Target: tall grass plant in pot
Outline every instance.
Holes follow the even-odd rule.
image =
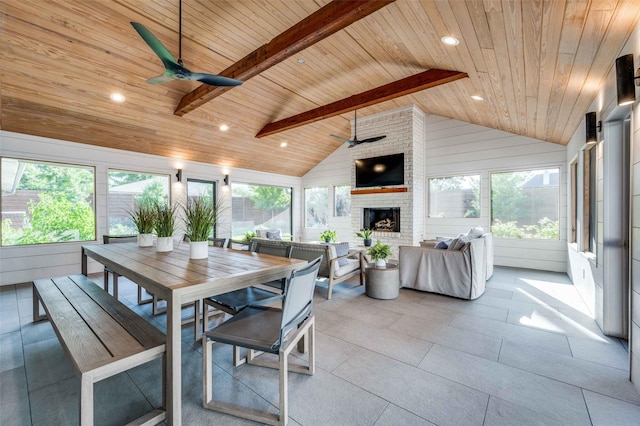
[[[184,208],[184,214],[186,230],[186,235],[190,242],[190,259],[202,259],[208,257],[208,239],[216,225],[218,221],[221,210],[219,201],[214,204],[208,199],[203,197],[189,198]]]
[[[156,251],[161,252],[173,251],[173,234],[175,230],[177,214],[177,209],[175,205],[172,205],[167,202],[155,202],[153,206],[154,210],[154,228],[157,235],[156,247]]]
[[[148,202],[136,202],[133,209],[128,211],[128,213],[138,232],[138,247],[149,247],[153,245],[154,214],[155,216],[153,205]]]

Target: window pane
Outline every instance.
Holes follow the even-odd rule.
[[[75,241],[90,241],[96,239],[95,220],[94,168],[78,166],[29,161],[7,158],[2,158],[2,246]]]
[[[520,238],[559,239],[559,168],[500,173],[491,174],[492,220],[491,230],[494,236]]]
[[[216,197],[215,193],[216,191],[215,182],[211,181],[207,181],[194,179],[187,179],[187,194],[188,200],[192,200],[198,198],[202,198],[207,200],[207,201],[215,206],[216,201]],[[209,236],[210,237],[215,237],[216,231],[215,226]]]
[[[350,216],[351,203],[351,199],[350,195],[351,187],[348,185],[344,186],[334,186],[334,216],[341,217]]]
[[[231,186],[232,190],[232,231],[233,239],[241,240],[246,232],[253,231],[257,229],[271,229],[280,228],[284,239],[290,238],[292,230],[291,220],[292,216],[291,204],[292,196],[292,188],[262,185],[255,185],[233,182]]]
[[[429,217],[468,218],[476,218],[480,217],[480,175],[474,175],[472,176],[461,176],[429,179]]]
[[[588,181],[587,201],[588,203],[588,250],[592,253],[596,253],[596,248],[597,210],[596,171],[597,167],[597,151],[595,146],[588,151],[589,156]]]
[[[169,175],[164,175],[116,170],[108,170],[108,205],[109,235],[117,236],[137,234],[136,228],[131,220],[128,212],[132,210],[136,203],[157,202],[167,203],[169,199],[169,189],[170,179]]]
[[[328,187],[322,187],[320,188],[309,188],[305,189],[305,223],[307,228],[323,228],[327,226],[329,213],[328,206]]]

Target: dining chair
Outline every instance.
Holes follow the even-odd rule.
[[[203,332],[207,331],[209,327],[209,316],[227,313],[231,315],[235,315],[250,305],[264,305],[276,302],[282,299],[283,284],[287,278],[273,281],[263,284],[277,289],[281,292],[276,293],[272,290],[253,286],[240,289],[230,292],[220,294],[203,299]],[[260,242],[256,244],[252,244],[252,251],[263,254],[268,254],[283,257],[290,257],[291,247],[283,246],[278,246]],[[233,351],[234,361],[234,365],[240,365],[242,362],[240,358],[239,350],[235,345]],[[209,310],[210,307],[215,309],[212,311]]]
[[[218,247],[224,248],[228,248],[229,244],[229,238],[212,237],[208,239],[212,244],[211,245]]]
[[[311,375],[315,374],[315,318],[313,314],[313,297],[316,279],[320,264],[321,257],[301,269],[294,271],[286,282],[282,309],[263,306],[250,306],[212,330],[205,332],[202,339],[203,349],[203,406],[208,409],[263,423],[274,425],[286,425],[288,420],[288,387],[287,380],[289,371]],[[262,366],[279,369],[279,410],[278,414],[228,403],[214,399],[213,391],[214,385],[212,354],[214,341],[248,348],[247,363]],[[309,356],[308,365],[288,365],[288,355],[304,336],[308,336],[309,348]],[[279,362],[265,360],[256,355],[255,351],[278,354]]]

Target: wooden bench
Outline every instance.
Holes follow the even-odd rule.
[[[155,425],[166,419],[164,381],[166,365],[165,354],[166,337],[163,333],[103,290],[83,274],[63,277],[37,280],[33,281],[33,312],[34,322],[48,318],[65,352],[70,360],[80,383],[80,425],[84,426],[93,425],[93,387],[94,383],[155,359],[162,358],[163,408],[154,410],[129,424],[134,425]],[[40,315],[40,303],[47,315]]]

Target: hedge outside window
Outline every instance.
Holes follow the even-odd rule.
[[[232,239],[237,240],[242,240],[247,232],[253,232],[257,229],[280,229],[282,237],[288,240],[291,236],[292,230],[292,188],[264,185],[260,185],[232,182],[231,188],[232,198]]]
[[[430,178],[428,187],[429,193],[429,217],[464,218],[476,218],[480,217],[480,175],[471,175],[469,176],[462,176],[435,178]]]
[[[559,239],[559,168],[496,173],[491,173],[491,201],[492,215],[491,232],[498,237],[549,239]]]
[[[351,187],[348,185],[344,185],[340,186],[334,186],[334,216],[339,217],[347,217],[351,215]]]
[[[328,187],[316,187],[314,188],[305,188],[305,226],[308,228],[325,228],[328,224],[329,209],[328,196]]]
[[[33,161],[9,158],[2,158],[1,166],[2,170],[1,184],[2,188],[2,245],[6,246],[79,241],[92,241],[96,239],[95,215],[95,169],[91,167]]]
[[[113,236],[137,234],[137,230],[130,218],[129,213],[137,203],[157,202],[167,203],[169,199],[170,175],[109,169],[108,174],[108,207],[109,235]]]

